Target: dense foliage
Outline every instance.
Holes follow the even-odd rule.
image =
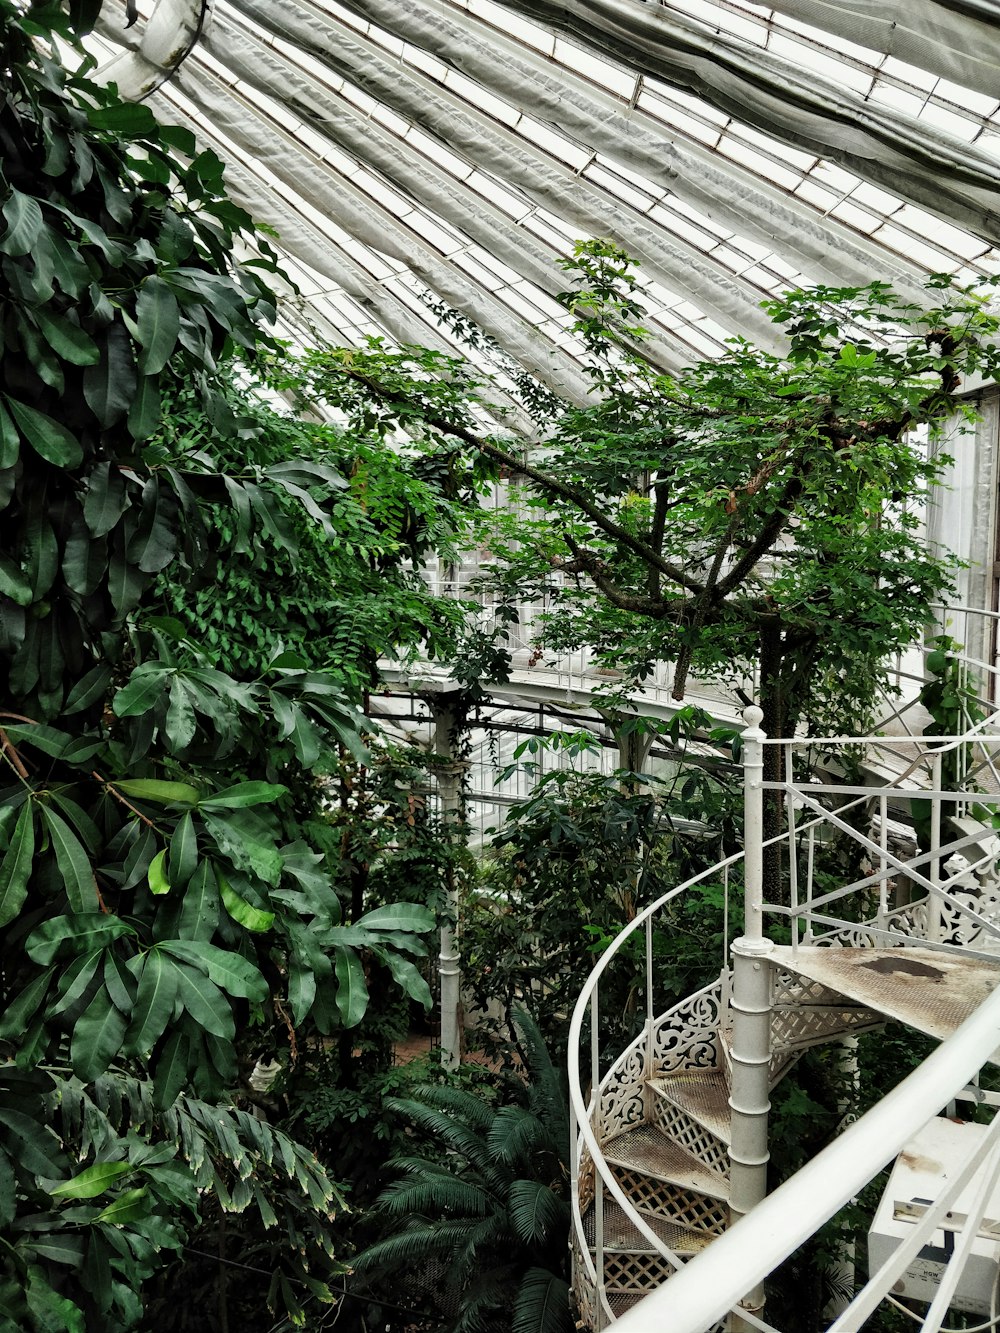
[[[943,466],[910,437],[917,426],[935,432],[968,408],[959,397],[964,374],[995,370],[997,322],[976,291],[933,280],[923,307],[908,305],[883,282],[861,289],[818,288],[790,293],[767,304],[789,348],[781,357],[734,339],[726,356],[665,376],[639,354],[642,312],[631,262],[613,243],[596,241],[578,244],[576,258],[566,262],[578,285],[563,296],[591,358],[594,398],[583,406],[568,404],[539,428],[540,461],[481,430],[475,414],[476,399],[489,399],[489,385],[470,385],[468,370],[457,366],[455,384],[427,383],[427,359],[411,349],[392,357],[376,346],[365,356],[320,352],[308,362],[316,393],[356,414],[368,409],[383,419],[415,421],[438,450],[491,463],[527,485],[521,511],[502,515],[490,538],[498,602],[544,596],[552,610],[543,620],[542,644],[558,649],[587,645],[631,678],[645,678],[657,662],[674,663],[674,697],[683,698],[690,672],[735,683],[756,672],[767,732],[788,735],[798,718],[831,721],[843,709],[864,713],[888,655],[912,641],[926,620],[928,604],[949,589],[949,562],[922,544],[917,509]]]
[[[516,1040],[514,1013],[521,1006],[533,1013],[553,1054],[565,1054],[570,1014],[597,956],[637,913],[675,886],[733,851],[739,794],[724,756],[704,759],[705,767],[678,764],[671,777],[617,771],[608,775],[573,766],[538,775],[537,759],[522,759],[554,744],[573,760],[585,759],[592,746],[582,737],[564,737],[560,740],[524,742],[515,753],[535,780],[532,795],[512,807],[502,828],[494,837],[481,876],[463,911],[463,949],[467,962],[466,988],[477,1007],[477,1039],[501,1051]],[[727,947],[722,934],[722,885],[709,879],[671,905],[658,918],[653,942],[660,995],[679,999],[717,975]],[[624,1048],[644,1021],[645,950],[639,937],[604,980],[601,1042],[609,1052]]]
[[[357,1279],[377,1295],[386,1289],[385,1275],[405,1271],[420,1290],[420,1304],[434,1327],[457,1333],[509,1329],[513,1333],[567,1333],[573,1327],[567,1279],[569,1210],[567,1169],[569,1140],[566,1088],[548,1057],[537,1027],[522,1014],[518,1021],[527,1058],[523,1076],[510,1085],[515,1094],[500,1105],[470,1090],[439,1084],[419,1088],[411,1098],[391,1100],[390,1107],[409,1122],[431,1150],[428,1155],[400,1154],[392,1162],[399,1177],[384,1191],[378,1207],[392,1234],[368,1248],[354,1263]]]
[[[249,219],[224,197],[221,163],[192,140],[64,69],[53,39],[64,32],[58,10],[0,4],[2,177],[0,279],[4,352],[0,367],[0,749],[7,782],[0,794],[0,1283],[6,1330],[134,1329],[152,1279],[206,1211],[255,1209],[263,1229],[284,1228],[268,1300],[298,1323],[303,1299],[330,1301],[332,1186],[315,1159],[232,1102],[273,1026],[291,1046],[300,1023],[331,1036],[359,1022],[368,1004],[367,972],[380,964],[403,990],[423,1000],[427,986],[416,964],[434,917],[423,905],[393,902],[346,920],[323,842],[313,837],[316,801],[307,776],[322,752],[345,746],[362,755],[357,717],[339,678],[290,652],[261,652],[232,677],[184,619],[154,615],[164,575],[193,596],[227,521],[250,567],[281,543],[289,577],[296,569],[290,526],[314,543],[347,479],[315,449],[298,458],[263,444],[261,417],[244,412],[229,388],[234,350],[252,370],[274,307],[258,268],[234,263],[236,243],[251,239]]]

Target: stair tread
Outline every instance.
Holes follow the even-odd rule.
[[[728,1145],[731,1134],[731,1111],[729,1105],[728,1071],[721,1069],[701,1069],[697,1070],[680,1070],[648,1080],[649,1086],[658,1095],[668,1099]]]
[[[606,1198],[604,1204],[604,1250],[640,1254],[657,1253],[617,1203]],[[644,1221],[661,1241],[678,1254],[689,1254],[703,1250],[714,1238],[708,1233],[689,1229],[657,1215],[638,1210]],[[591,1204],[583,1218],[586,1242],[590,1249],[596,1249],[595,1222],[595,1208]]]
[[[941,1040],[951,1035],[1000,984],[1000,964],[922,948],[873,949],[861,947],[775,946],[771,958],[778,965],[827,987],[875,1011]]]
[[[627,1131],[604,1145],[604,1156],[609,1163],[640,1172],[652,1177],[679,1185],[683,1188],[728,1202],[726,1183],[718,1174],[707,1169],[692,1155],[679,1145],[674,1143],[660,1130],[648,1124]]]

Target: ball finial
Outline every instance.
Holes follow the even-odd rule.
[[[759,728],[764,716],[762,709],[755,705],[751,705],[744,709],[742,716],[748,728],[757,729]]]

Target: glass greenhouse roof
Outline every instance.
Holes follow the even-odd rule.
[[[372,334],[454,350],[455,334],[438,313],[453,309],[493,338],[516,361],[564,396],[580,399],[587,390],[569,317],[555,297],[567,284],[557,261],[580,238],[610,236],[640,261],[653,357],[667,369],[717,353],[734,333],[771,346],[774,331],[758,305],[770,293],[801,283],[862,284],[878,277],[913,291],[928,272],[950,272],[965,281],[1000,270],[1000,4],[984,0],[786,0],[774,7],[723,0],[408,0],[216,0],[205,15],[200,0],[160,0],[127,35],[112,7],[102,32],[109,74],[127,96],[145,96],[160,117],[189,125],[229,163],[230,191],[259,220],[274,228],[301,296],[284,304],[288,327],[353,344]],[[192,50],[168,79],[158,52],[188,45]]]

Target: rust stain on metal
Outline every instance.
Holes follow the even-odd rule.
[[[884,975],[904,974],[923,978],[937,982],[943,979],[944,974],[941,969],[904,957],[891,957],[884,956],[863,962],[859,966]]]
[[[912,1171],[936,1175],[940,1174],[942,1170],[942,1165],[933,1159],[915,1152],[903,1151],[898,1159]]]

